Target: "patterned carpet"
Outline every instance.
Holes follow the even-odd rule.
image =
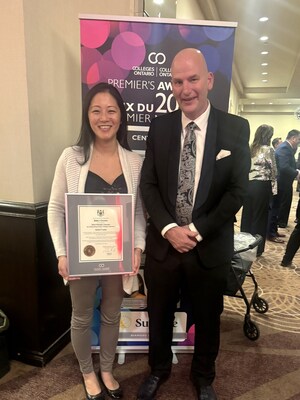
[[[217,377],[214,384],[219,400],[300,400],[300,267],[300,253],[296,255],[294,262],[297,268],[291,269],[281,267],[280,263],[286,245],[267,242],[265,253],[253,263],[252,270],[258,283],[258,295],[267,301],[269,309],[262,315],[251,308],[251,319],[259,329],[260,335],[257,340],[251,341],[244,334],[243,329],[246,307],[243,299],[225,296],[225,310],[222,317],[222,326],[221,349],[217,363]],[[0,380],[0,400],[84,400],[84,393],[80,382],[81,378],[72,348],[69,344],[58,356],[42,369],[26,365],[15,361],[11,361],[11,371]],[[196,398],[194,390],[189,380],[189,373],[191,354],[177,354],[178,363],[174,365],[171,377],[160,389],[157,400],[191,400]],[[116,363],[115,373],[124,388],[124,400],[136,400],[136,390],[148,371],[146,354],[126,354],[124,365]],[[295,195],[292,209],[290,227],[280,231],[288,236],[294,227],[295,207],[299,197]],[[251,299],[254,289],[253,281],[247,277],[243,285],[247,298]],[[95,355],[95,367],[99,366]],[[238,231],[239,222],[236,227]]]

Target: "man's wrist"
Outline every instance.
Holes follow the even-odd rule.
[[[166,235],[167,231],[174,227],[175,227],[179,226],[175,223],[171,223],[167,225],[162,229],[161,234],[165,239],[165,233]]]

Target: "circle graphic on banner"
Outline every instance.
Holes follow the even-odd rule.
[[[185,25],[179,25],[178,29],[181,35],[187,42],[196,44],[197,43],[205,42],[207,39],[207,37],[203,29],[204,28],[199,28],[199,26]]]
[[[205,58],[207,64],[208,70],[214,73],[220,68],[220,55],[218,49],[212,46],[208,45],[204,45],[199,48],[200,52],[201,51]]]
[[[120,32],[131,31],[136,33],[143,39],[146,44],[150,44],[154,45],[162,42],[168,34],[171,28],[170,25],[162,24],[160,25],[158,24],[154,26],[152,24],[144,23],[126,23],[124,22],[120,24]]]
[[[226,27],[227,28],[219,27],[204,27],[203,29],[206,34],[208,38],[218,42],[227,40],[230,36],[234,34],[234,28],[230,28]]]
[[[140,36],[141,39],[145,42],[147,42],[151,35],[151,26],[150,24],[142,23],[132,23],[128,24],[122,24],[122,26],[120,28],[120,32],[129,32],[127,31],[133,32]]]
[[[132,32],[123,32],[118,35],[112,43],[111,52],[113,59],[118,66],[126,70],[131,70],[133,66],[139,66],[144,61],[146,52],[145,46],[143,41],[140,36]]]
[[[128,76],[128,72],[122,69],[112,61],[105,60],[102,58],[101,62],[94,63],[89,70],[87,74],[86,81],[89,86],[92,86],[97,83],[101,81],[107,81],[110,79],[118,80],[116,79],[124,79]]]
[[[87,83],[95,83],[98,81],[93,81],[92,75],[88,80],[88,73],[92,65],[93,65],[98,62],[101,62],[102,58],[101,54],[98,50],[85,47],[81,47],[81,61],[82,59],[81,66],[81,70],[82,82]]]
[[[110,21],[85,20],[80,20],[81,38],[81,43],[85,46],[91,48],[97,48],[104,44],[109,36],[110,32]]]

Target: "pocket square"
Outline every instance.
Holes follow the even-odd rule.
[[[217,155],[216,158],[216,160],[219,160],[223,158],[227,157],[231,155],[231,151],[222,149]]]

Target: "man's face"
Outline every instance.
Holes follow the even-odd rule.
[[[174,60],[171,70],[172,76],[172,88],[173,94],[178,103],[179,106],[182,111],[189,119],[193,120],[195,119],[205,112],[208,104],[207,98],[208,92],[213,88],[213,74],[207,71],[207,68],[204,62],[197,54],[187,57],[181,56]]]
[[[293,136],[291,139],[293,140],[291,140],[291,144],[294,149],[297,149],[300,142],[300,135],[295,135],[297,136]]]

